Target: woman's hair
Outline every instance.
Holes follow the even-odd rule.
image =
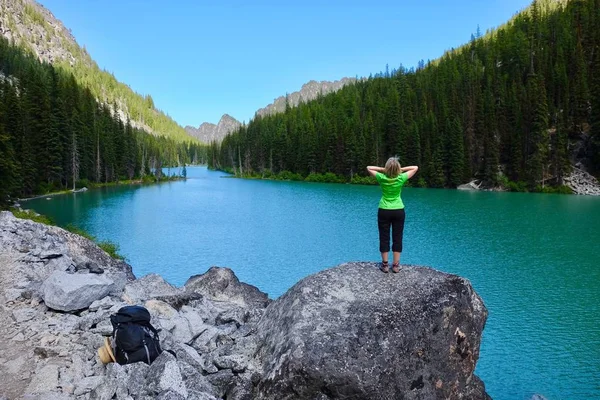
[[[397,158],[398,157],[390,157],[387,161],[384,168],[385,169],[384,174],[389,178],[396,178],[401,172],[401,166]]]

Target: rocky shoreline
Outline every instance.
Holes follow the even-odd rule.
[[[600,196],[600,182],[595,177],[584,170],[576,167],[573,167],[572,171],[564,178],[564,185],[568,187],[572,192],[574,194],[579,195]],[[501,186],[493,187],[487,187],[482,184],[481,180],[473,179],[472,181],[457,186],[457,190],[476,191],[507,191],[507,189]]]
[[[581,169],[574,167],[572,172],[568,176],[564,178],[565,185],[571,188],[574,194],[585,195],[600,196],[600,184],[596,178],[587,172]]]
[[[274,302],[255,287],[239,281],[231,269],[214,267],[202,274],[193,276],[181,287],[174,287],[155,274],[136,279],[127,263],[111,258],[91,241],[59,228],[19,219],[8,212],[0,212],[0,311],[0,399],[312,399],[433,399],[440,398],[488,399],[483,383],[474,373],[488,310],[466,279],[424,267],[402,266],[400,273],[383,275],[374,263],[348,263],[304,278]],[[129,303],[143,305],[151,312],[153,325],[160,329],[161,346],[166,350],[152,364],[102,365],[96,352],[112,329],[108,316]]]

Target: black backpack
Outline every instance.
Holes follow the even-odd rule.
[[[120,308],[117,313],[109,316],[113,327],[112,342],[113,351],[116,361],[120,364],[128,364],[143,361],[150,365],[162,351],[159,342],[158,332],[150,323],[150,314],[146,308],[139,306],[128,306]]]

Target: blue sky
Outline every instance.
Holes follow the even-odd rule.
[[[530,0],[408,0],[353,1],[322,0],[284,1],[173,0],[168,2],[153,0],[40,0],[44,5],[71,30],[80,45],[84,46],[99,65],[141,94],[151,94],[156,105],[182,125],[198,126],[203,122],[217,123],[223,113],[227,113],[239,120],[248,122],[258,108],[264,107],[279,96],[299,90],[308,80],[337,80],[343,77],[367,76],[384,70],[387,63],[391,69],[403,64],[408,67],[415,66],[420,59],[436,59],[446,50],[466,43],[479,24],[482,31],[498,26],[529,4]]]

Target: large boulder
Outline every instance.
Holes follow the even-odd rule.
[[[47,306],[55,310],[65,311],[69,312],[84,309],[91,305],[94,301],[102,299],[112,291],[114,283],[111,279],[103,275],[91,274],[76,274],[59,271],[54,271],[43,284],[41,288],[42,298]]]
[[[254,286],[239,281],[234,272],[230,268],[216,267],[211,267],[206,273],[190,277],[187,281],[184,286],[187,291],[198,293],[214,300],[234,303],[242,307],[262,309],[268,305],[270,301],[267,294],[262,292]]]
[[[350,263],[306,277],[268,307],[258,325],[259,345],[254,361],[263,368],[254,395],[255,399],[293,399],[297,398],[324,399],[443,399],[447,398],[488,399],[483,383],[473,374],[479,355],[480,340],[487,316],[487,310],[467,279],[421,267],[402,266],[398,274],[382,274],[374,263]]]
[[[172,285],[166,281],[160,276],[156,274],[148,274],[127,284],[122,295],[123,300],[130,304],[138,304],[147,300],[160,296],[174,296],[180,294],[182,290]]]

